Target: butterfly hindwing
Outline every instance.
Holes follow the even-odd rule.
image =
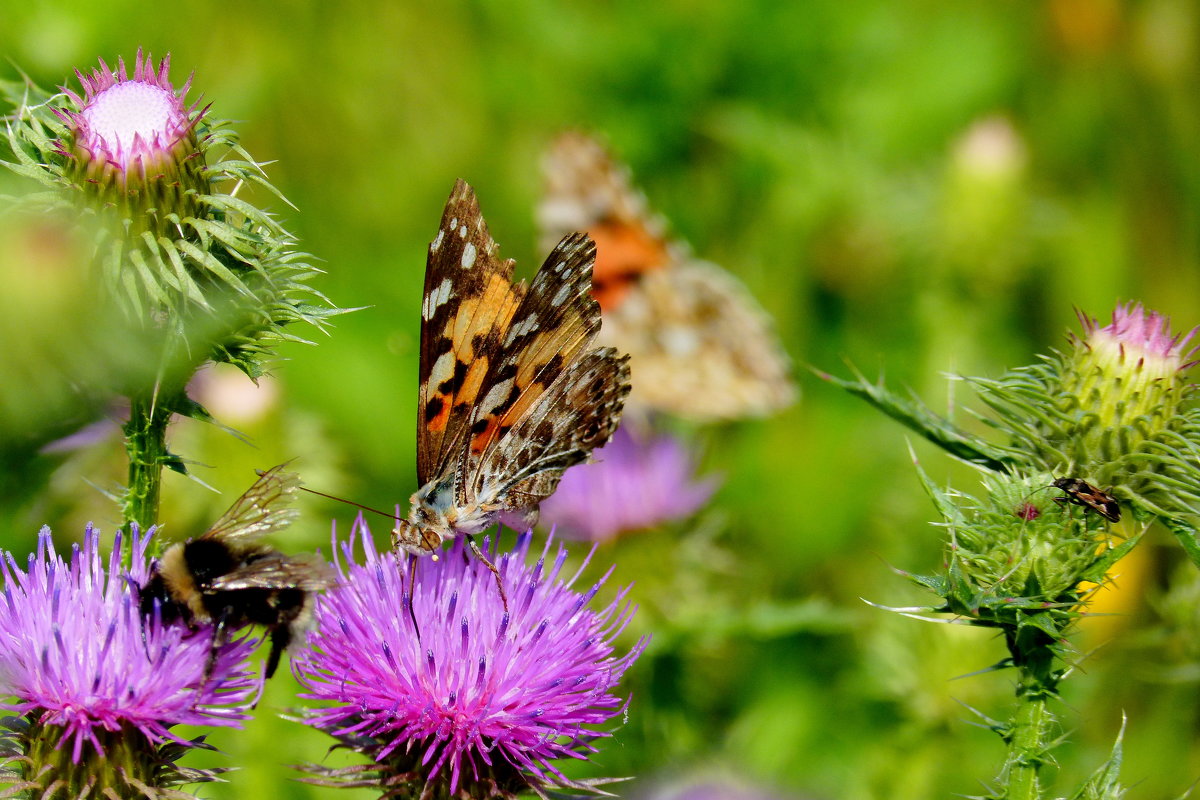
[[[602,348],[590,351],[571,364],[547,390],[540,393],[527,412],[484,454],[475,482],[476,492],[484,503],[496,503],[507,508],[533,508],[554,491],[565,469],[586,460],[593,450],[607,443],[617,426],[630,386],[629,358],[610,348]]]
[[[524,294],[524,285],[512,283],[513,260],[499,258],[498,247],[490,235],[472,188],[460,179],[448,199],[437,235],[429,248],[423,297],[418,415],[418,477],[421,484],[455,467],[481,395],[501,348],[503,338]]]

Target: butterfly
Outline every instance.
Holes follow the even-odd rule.
[[[558,242],[530,284],[512,282],[513,260],[500,258],[471,186],[459,180],[448,198],[437,235],[429,247],[422,303],[417,434],[417,471],[420,487],[412,497],[408,520],[399,520],[391,535],[394,549],[416,555],[433,553],[449,538],[464,534],[475,555],[500,577],[470,537],[497,522],[528,526],[535,520],[539,502],[554,492],[564,470],[587,459],[592,451],[608,441],[617,426],[630,388],[629,358],[611,347],[592,347],[600,327],[600,309],[590,293],[596,246],[585,233],[571,233]]]
[[[537,212],[543,238],[554,240],[568,231],[585,230],[595,241],[598,250],[592,291],[604,314],[599,341],[629,353],[638,379],[629,404],[703,421],[762,415],[789,405],[797,394],[789,374],[790,365],[766,314],[740,282],[716,265],[693,258],[685,244],[667,238],[664,221],[648,212],[645,197],[633,188],[628,169],[616,162],[600,144],[581,133],[568,132],[554,140],[544,161],[546,192]]]

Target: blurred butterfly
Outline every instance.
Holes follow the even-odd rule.
[[[500,258],[470,185],[458,180],[446,204],[439,230],[429,249],[422,309],[417,444],[418,491],[413,495],[409,519],[399,521],[391,536],[394,548],[416,555],[434,553],[446,539],[463,534],[477,557],[498,575],[470,536],[498,522],[527,527],[535,519],[539,502],[554,492],[564,470],[587,459],[592,450],[607,443],[618,423],[630,385],[628,358],[612,347],[592,347],[600,326],[600,310],[590,293],[596,249],[588,235],[573,232],[557,243],[530,285],[512,280],[514,261]]]
[[[786,407],[796,398],[787,357],[773,331],[768,317],[740,282],[716,265],[693,258],[685,244],[667,238],[663,221],[647,212],[645,197],[633,188],[628,170],[613,159],[600,144],[585,135],[571,132],[556,138],[545,159],[545,194],[537,213],[543,242],[556,240],[568,231],[585,230],[596,242],[597,252],[592,291],[604,314],[599,341],[629,354],[637,379],[629,404],[703,421],[761,415]]]

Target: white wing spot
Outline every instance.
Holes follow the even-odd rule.
[[[440,248],[444,239],[445,232],[443,230],[439,230],[437,235],[435,239],[432,243],[430,248],[432,252],[436,253]]]
[[[467,229],[466,225],[462,225],[459,230],[460,239],[461,238],[465,239],[467,235]]]
[[[538,327],[538,319],[536,313],[532,313],[516,324],[509,328],[505,338],[505,346],[509,345],[518,337],[523,336],[537,329]]]
[[[458,221],[457,217],[452,218],[449,228],[452,230],[458,227]]]
[[[560,306],[564,304],[571,293],[573,288],[572,284],[568,283],[564,283],[559,289],[551,300],[551,304],[554,306]]]
[[[435,362],[430,372],[430,383],[435,386],[450,377],[453,373],[455,362],[455,355],[451,352],[445,352]]]
[[[425,321],[429,321],[439,307],[449,300],[452,290],[452,284],[449,278],[445,278],[442,283],[425,298],[422,316]]]
[[[476,259],[477,251],[475,245],[472,243],[467,243],[464,248],[461,260],[461,266],[466,269],[473,267]]]
[[[512,390],[513,382],[513,378],[509,378],[492,387],[484,397],[479,407],[486,413],[490,413],[494,408],[507,399]]]

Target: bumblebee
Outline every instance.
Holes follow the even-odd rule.
[[[151,575],[139,593],[139,610],[146,619],[157,612],[165,624],[186,624],[192,631],[209,624],[213,629],[212,647],[204,675],[210,674],[220,647],[227,643],[232,632],[251,623],[267,628],[271,646],[264,675],[269,678],[275,673],[283,651],[304,633],[311,618],[313,595],[336,584],[336,572],[317,555],[288,556],[260,542],[262,537],[285,528],[299,513],[288,505],[299,487],[299,477],[279,465],[265,472],[207,531],[193,539],[171,545],[151,567]]]

